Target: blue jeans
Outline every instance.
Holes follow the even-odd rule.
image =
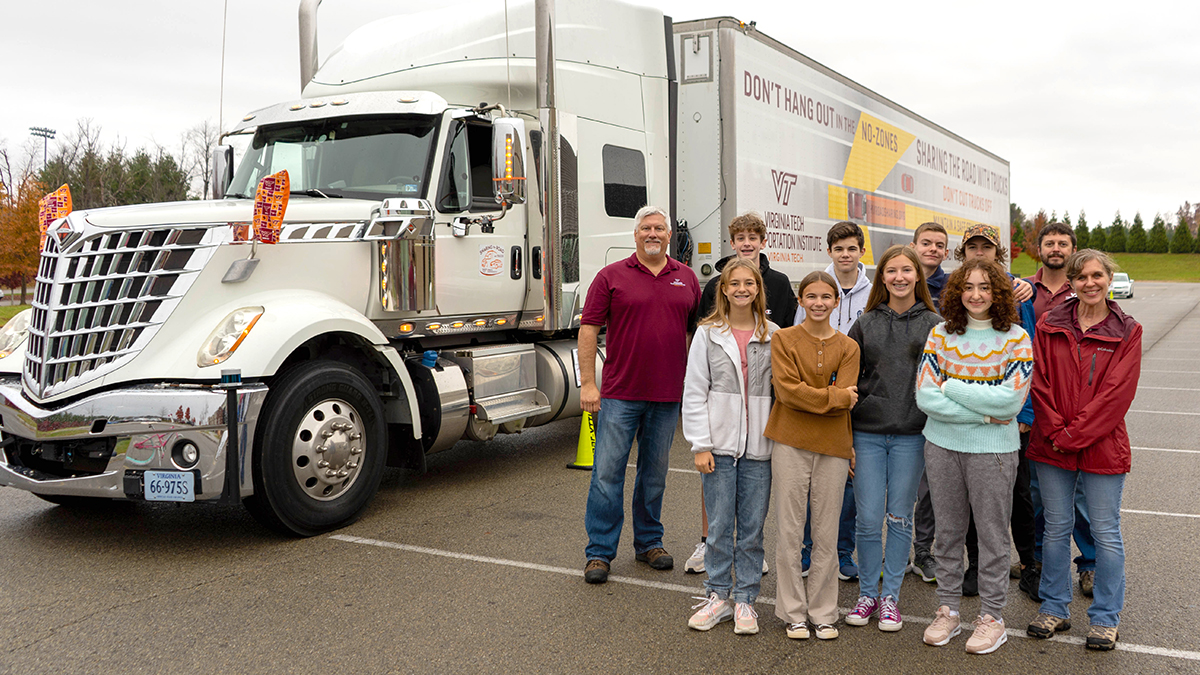
[[[1094,571],[1096,567],[1096,548],[1091,532],[1086,501],[1081,483],[1076,486],[1075,501],[1075,516],[1073,538],[1081,554],[1073,559],[1078,572]],[[1040,488],[1036,474],[1031,468],[1030,483],[1031,495],[1035,510],[1034,528],[1035,542],[1034,557],[1038,562],[1042,562],[1042,544],[1044,529],[1044,518],[1040,495]]]
[[[846,482],[839,522],[837,548],[839,564],[853,561],[852,556],[855,550],[856,508],[853,484],[853,479],[848,477]],[[804,528],[802,558],[803,564],[807,566],[810,562],[813,543],[811,535],[811,509],[807,514]]]
[[[635,435],[638,442],[635,485],[632,500],[632,512],[635,552],[640,553],[662,547],[663,527],[661,520],[662,502],[668,468],[669,453],[680,412],[680,402],[631,401],[603,398],[597,418],[594,458],[585,516],[585,527],[589,540],[585,553],[587,560],[597,559],[609,562],[615,557],[624,519],[624,490],[627,464]]]
[[[1088,611],[1090,625],[1117,627],[1125,596],[1125,556],[1120,525],[1120,510],[1125,474],[1105,475],[1066,470],[1034,460],[1030,466],[1038,474],[1045,517],[1044,558],[1039,593],[1044,601],[1039,611],[1060,618],[1069,618],[1068,606],[1073,597],[1070,551],[1071,532],[1074,526],[1076,486],[1081,485],[1086,498],[1096,550],[1096,564],[1093,601]]]
[[[917,490],[924,468],[924,437],[920,435],[886,435],[854,431],[853,439],[856,458],[854,495],[857,512],[857,538],[860,596],[891,596],[898,601],[913,536],[913,513]],[[882,530],[886,519],[887,528],[886,555],[883,547]],[[881,568],[883,573],[882,592],[879,592]]]
[[[704,500],[709,519],[709,531],[705,556],[705,568],[707,572],[706,595],[714,593],[721,598],[732,598],[735,603],[754,603],[759,593],[764,555],[763,542],[763,529],[770,499],[771,481],[771,462],[714,454],[714,472],[702,475]],[[736,588],[731,578],[731,569],[736,572]]]

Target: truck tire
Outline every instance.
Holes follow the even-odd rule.
[[[311,536],[348,525],[358,518],[377,492],[386,460],[386,426],[382,403],[372,384],[356,369],[335,361],[309,361],[289,369],[273,383],[259,420],[252,456],[254,495],[245,499],[245,506],[260,523],[279,532],[294,536]]]

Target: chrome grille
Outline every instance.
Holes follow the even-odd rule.
[[[47,238],[38,271],[24,374],[25,387],[36,396],[47,397],[77,387],[119,367],[140,351],[170,314],[210,257],[215,244],[207,227],[190,227],[87,233],[70,241],[63,250],[54,235]]]

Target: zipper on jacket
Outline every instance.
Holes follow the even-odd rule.
[[[1093,353],[1093,357],[1090,371],[1089,373],[1088,386],[1092,385],[1093,378],[1095,369],[1097,353]]]

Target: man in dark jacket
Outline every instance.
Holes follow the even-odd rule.
[[[781,272],[770,268],[767,256],[761,252],[766,246],[766,230],[764,221],[757,213],[749,212],[733,219],[729,225],[730,239],[734,254],[721,259],[714,265],[718,274],[708,281],[703,291],[699,306],[699,315],[702,319],[713,311],[721,272],[729,261],[737,257],[757,260],[764,282],[764,289],[768,319],[782,328],[792,325],[798,302],[788,277]],[[708,527],[708,522],[702,499],[701,503],[702,527],[702,537],[693,554],[685,563],[685,572],[696,574],[704,572],[704,557]]]

